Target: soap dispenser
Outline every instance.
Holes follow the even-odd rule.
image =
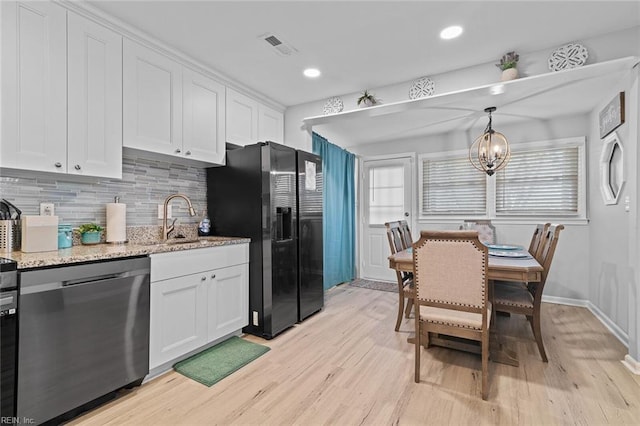
[[[206,236],[210,234],[211,230],[211,223],[207,213],[207,210],[205,208],[204,212],[203,217],[199,224],[198,229],[198,235],[201,236]]]

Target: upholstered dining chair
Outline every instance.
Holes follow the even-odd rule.
[[[478,231],[479,239],[483,244],[496,244],[496,233],[494,225],[491,222],[491,220],[485,219],[475,219],[473,220],[464,220],[464,224],[460,226],[459,230],[474,230]]]
[[[560,232],[565,228],[560,224],[555,224],[548,227],[540,244],[536,258],[543,268],[541,281],[537,283],[528,283],[525,287],[518,283],[495,281],[493,285],[493,306],[496,311],[525,315],[530,325],[542,359],[544,363],[548,361],[542,337],[540,321],[541,313],[541,300],[544,288],[557,245]]]
[[[398,284],[398,291],[399,299],[397,319],[394,331],[398,331],[402,320],[403,311],[405,311],[405,298],[406,300],[406,310],[405,315],[408,319],[413,305],[414,293],[414,289],[413,274],[405,272],[396,271],[396,276]],[[411,247],[412,239],[410,230],[406,221],[401,221],[397,221],[385,223],[386,231],[391,253],[391,255]]]
[[[481,345],[482,375],[482,399],[487,400],[488,394],[489,326],[491,318],[491,306],[488,300],[488,283],[487,279],[488,249],[478,238],[478,231],[422,231],[420,238],[413,246],[415,298],[415,382],[420,383],[420,360],[422,339],[426,339],[425,346],[429,347],[429,332],[479,341]]]

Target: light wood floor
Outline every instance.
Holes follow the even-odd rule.
[[[509,425],[547,424],[640,424],[640,378],[629,372],[620,361],[628,351],[587,309],[545,303],[543,328],[549,363],[542,363],[524,316],[498,317],[498,328],[508,344],[518,351],[521,362],[519,367],[490,363],[490,394],[487,402],[480,398],[480,356],[434,347],[422,350],[421,383],[413,381],[414,347],[405,341],[413,329],[413,320],[405,320],[399,332],[394,332],[397,298],[396,294],[341,285],[327,293],[323,311],[269,342],[249,335],[245,338],[272,347],[270,352],[209,388],[172,371],[73,421],[76,425],[193,425],[197,424],[346,425],[504,424]]]

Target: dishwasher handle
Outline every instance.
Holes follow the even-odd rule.
[[[88,277],[79,279],[62,281],[62,286],[64,287],[84,284],[89,283],[96,283],[102,281],[110,280],[125,277],[130,274],[124,273],[118,273],[114,274],[104,274],[106,275]]]

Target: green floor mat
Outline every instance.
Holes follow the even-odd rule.
[[[192,356],[175,364],[174,369],[185,376],[201,383],[207,386],[211,386],[225,377],[266,353],[270,348],[265,346],[250,342],[235,336],[227,340]]]

